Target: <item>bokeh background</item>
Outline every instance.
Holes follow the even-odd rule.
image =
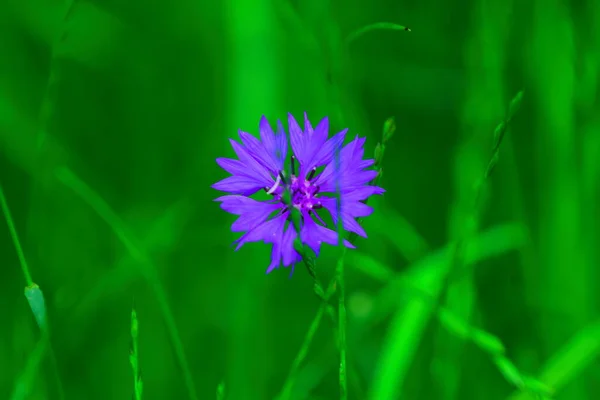
[[[33,279],[43,291],[51,334],[48,347],[23,293],[26,283],[4,217],[0,231],[0,399],[132,399],[134,380],[129,362],[131,309],[134,301],[139,321],[139,359],[145,399],[274,399],[282,389],[322,302],[313,292],[313,280],[302,266],[265,275],[270,249],[261,242],[233,251],[232,216],[220,210],[210,185],[226,176],[214,158],[234,155],[227,138],[236,138],[238,128],[256,134],[262,114],[274,121],[307,111],[314,122],[329,115],[332,130],[367,136],[367,153],[372,155],[386,119],[394,116],[398,130],[386,147],[382,182],[388,193],[372,202],[376,212],[363,222],[370,238],[358,240],[345,259],[348,399],[596,399],[600,397],[599,243],[600,157],[600,3],[595,0],[568,2],[545,0],[390,1],[327,0],[117,1],[2,0],[0,10],[0,178]],[[331,318],[326,312],[293,378],[290,399],[339,399],[336,296]],[[525,95],[502,144],[495,170],[484,185],[478,184],[490,159],[496,126],[505,119],[510,101],[521,89]],[[328,247],[318,261],[318,275],[325,283],[334,276],[337,249]],[[352,33],[376,21],[404,24],[413,31],[372,30],[356,37]]]

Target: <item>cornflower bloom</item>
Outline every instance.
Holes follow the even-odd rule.
[[[314,129],[304,113],[304,131],[291,114],[288,115],[289,133],[292,152],[290,159],[291,171],[285,172],[288,152],[288,140],[280,120],[275,132],[265,117],[261,118],[259,126],[260,140],[246,132],[238,131],[242,144],[229,139],[238,159],[217,158],[216,163],[231,175],[211,187],[230,194],[216,199],[224,210],[239,217],[231,226],[232,231],[245,233],[235,242],[237,250],[246,243],[260,241],[272,244],[271,262],[265,272],[269,273],[280,266],[291,267],[303,259],[293,245],[299,235],[292,222],[292,212],[300,212],[299,240],[318,256],[322,242],[332,245],[338,245],[338,233],[328,228],[319,213],[323,208],[329,212],[336,226],[340,217],[344,229],[366,238],[366,232],[355,219],[370,215],[374,210],[362,202],[371,196],[384,193],[384,189],[368,184],[377,176],[377,171],[366,169],[374,165],[374,160],[363,160],[365,138],[356,137],[341,149],[347,132],[347,128],[328,139],[329,121],[324,117]],[[263,189],[268,196],[269,200],[259,200],[249,197]],[[340,209],[338,214],[336,193],[340,196]],[[350,242],[344,240],[345,247],[355,248]],[[334,159],[339,150],[339,159]]]

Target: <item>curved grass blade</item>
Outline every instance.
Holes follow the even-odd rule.
[[[50,95],[55,90],[58,85],[60,78],[59,70],[57,66],[57,55],[59,46],[63,43],[66,38],[67,32],[66,27],[72,15],[77,0],[68,0],[63,8],[65,9],[62,23],[63,27],[58,33],[51,45],[50,69],[44,92],[42,104],[40,111],[40,120],[45,128],[52,113],[52,107],[54,102],[53,96]],[[46,129],[42,129],[39,133],[37,140],[37,146],[38,150],[42,149],[47,139],[48,133]]]
[[[545,386],[551,387],[556,392],[571,382],[587,368],[599,359],[600,353],[600,320],[583,329],[573,336],[571,340],[560,349],[549,359],[539,375],[538,380]],[[535,399],[536,391],[531,390],[513,394],[509,399],[512,400],[531,400]]]
[[[55,169],[55,175],[58,180],[77,194],[107,223],[140,267],[140,272],[149,282],[159,303],[176,356],[182,372],[189,398],[193,400],[198,399],[196,390],[185,354],[180,335],[163,286],[158,278],[155,266],[147,255],[136,243],[131,233],[127,231],[124,223],[105,201],[71,171],[66,166]]]
[[[10,399],[13,400],[25,400],[31,398],[31,390],[34,386],[35,380],[36,378],[45,353],[48,347],[49,342],[44,335],[37,343],[33,351],[29,355],[24,369],[15,383]]]
[[[44,353],[46,345],[48,345],[56,382],[59,398],[64,400],[64,392],[62,382],[58,370],[55,354],[50,344],[49,331],[47,323],[47,314],[46,305],[43,293],[38,285],[33,282],[26,258],[20,242],[4,192],[2,185],[0,183],[0,205],[8,226],[9,232],[16,250],[22,272],[27,284],[25,288],[24,293],[37,324],[42,334],[41,340],[43,347],[36,347],[36,352],[30,357],[25,371],[17,382],[15,390],[15,397],[24,392],[23,396],[27,396],[34,378]]]
[[[4,192],[2,185],[0,183],[0,205],[6,221],[13,244],[15,248],[19,261],[20,265],[27,287],[33,286],[34,285],[28,265],[27,261],[24,254],[14,223]]]
[[[436,303],[443,289],[444,278],[449,272],[448,258],[453,254],[452,244],[415,263],[404,274],[394,274],[388,267],[376,262],[377,273],[371,276],[380,278],[385,277],[386,286],[379,294],[371,323],[375,324],[386,318],[395,310],[383,349],[370,398],[374,400],[395,399],[408,371],[420,342],[423,333],[431,316],[438,310]],[[475,237],[466,248],[464,258],[465,265],[472,265],[484,259],[518,248],[527,241],[522,225],[506,224],[489,230]],[[368,273],[376,268],[369,268],[368,257],[362,254],[354,254],[350,261],[353,266],[361,266],[362,271]],[[398,294],[406,291],[406,281],[411,282],[410,288],[422,295],[410,297],[406,306],[398,308],[400,299]],[[427,301],[423,301],[423,294],[426,294]]]
[[[134,384],[134,391],[133,400],[142,400],[143,394],[143,383],[140,371],[139,362],[138,339],[138,330],[139,328],[136,310],[135,311],[135,307],[132,307],[131,316],[131,338],[130,359],[130,363],[132,368]]]
[[[372,31],[381,30],[404,31],[411,32],[411,29],[405,26],[393,23],[385,22],[380,22],[376,23],[370,24],[358,29],[350,34],[346,39],[346,44],[348,45],[364,35]]]
[[[97,281],[93,287],[79,300],[76,308],[73,313],[73,318],[81,318],[89,312],[90,307],[96,306],[111,288],[113,291],[123,288],[135,278],[137,277],[138,272],[134,266],[137,261],[132,259],[131,255],[127,254],[121,258],[115,267],[109,270],[101,277]],[[151,257],[153,248],[169,248],[174,243],[176,235],[181,231],[185,220],[190,211],[188,201],[178,201],[172,205],[158,218],[154,222],[150,227],[144,230],[146,236],[141,239],[140,248],[144,251]]]

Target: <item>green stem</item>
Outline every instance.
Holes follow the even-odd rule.
[[[24,252],[21,245],[4,192],[2,185],[0,183],[0,206],[7,222],[8,227],[19,261],[22,272],[26,282],[26,294],[29,289],[40,289],[33,281]],[[59,397],[60,399],[64,399],[64,392],[62,383],[58,369],[58,366],[54,351],[50,342],[49,331],[46,321],[47,319],[43,294],[39,290],[39,295],[41,299],[41,309],[37,310],[33,308],[31,309],[42,332],[42,341],[48,343],[48,348],[50,359],[52,363]],[[36,314],[37,312],[42,312],[42,317]],[[28,297],[28,299],[31,308],[32,303]],[[43,324],[39,322],[44,321]]]
[[[338,289],[338,339],[340,356],[339,367],[339,376],[340,400],[347,400],[348,395],[347,384],[347,365],[346,320],[345,296],[344,261],[346,250],[344,242],[344,234],[341,211],[342,207],[341,188],[341,182],[339,174],[341,167],[341,161],[340,154],[341,148],[337,148],[335,152],[334,162],[336,173],[335,182],[336,190],[338,246],[340,249],[340,256],[337,262],[336,269],[336,278]]]
[[[8,228],[16,250],[20,265],[22,271],[26,282],[26,286],[31,286],[34,284],[31,276],[25,256],[11,215],[10,210],[7,203],[4,192],[1,183],[0,185],[0,204],[8,226]]]
[[[305,336],[304,340],[300,349],[294,360],[285,382],[282,390],[277,398],[279,400],[286,400],[290,398],[297,374],[301,364],[305,359],[314,337],[322,320],[324,314],[328,306],[328,300],[335,291],[335,278],[329,284],[323,300]]]
[[[345,296],[344,267],[344,261],[345,251],[343,251],[341,257],[338,259],[336,271],[337,275],[338,291],[338,334],[340,354],[339,376],[340,392],[340,400],[347,400],[347,378],[346,355],[347,351],[346,336],[346,319]]]

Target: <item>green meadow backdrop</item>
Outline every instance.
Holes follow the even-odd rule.
[[[0,399],[108,399],[331,400],[600,399],[600,100],[600,2],[541,0],[394,1],[324,0],[123,1],[3,0],[0,4],[0,181],[3,193],[0,232]],[[339,250],[328,246],[317,261],[317,276],[323,287],[338,279],[328,303],[315,294],[314,281],[303,265],[265,275],[271,247],[255,242],[235,252],[230,243],[238,237],[229,230],[234,218],[220,209],[210,185],[226,176],[214,158],[235,156],[227,138],[237,138],[238,128],[257,135],[260,116],[286,121],[288,111],[300,119],[305,110],[314,122],[329,115],[332,130],[367,137],[366,153],[372,155],[386,123],[397,128],[386,144],[381,183],[387,194],[370,202],[376,212],[363,221],[370,238],[359,238],[343,260],[344,278],[335,278]]]

